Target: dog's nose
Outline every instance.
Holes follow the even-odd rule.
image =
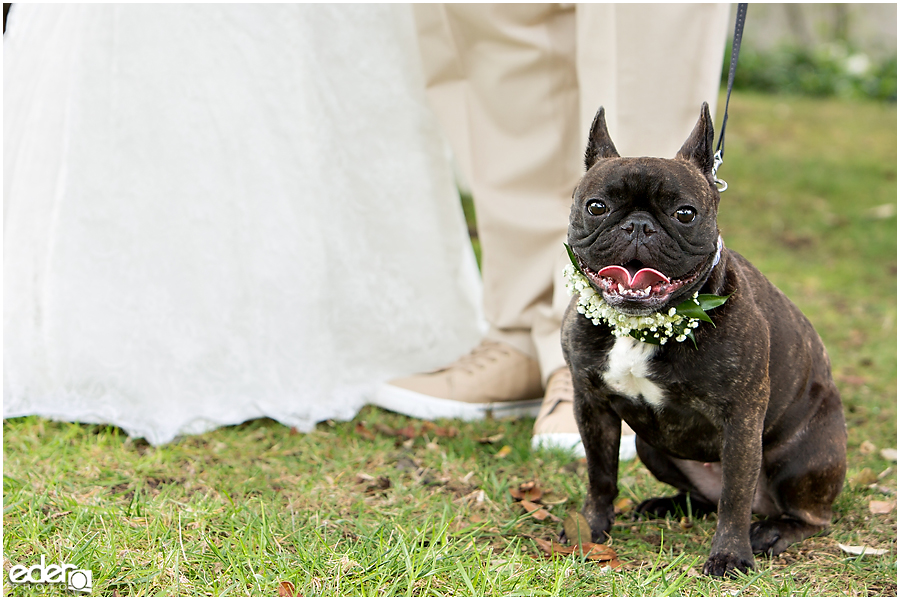
[[[636,214],[629,217],[621,226],[621,227],[631,239],[637,236],[650,237],[658,231],[649,216]]]

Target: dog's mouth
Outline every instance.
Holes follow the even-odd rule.
[[[606,302],[612,306],[655,310],[666,304],[676,291],[695,282],[702,271],[703,263],[685,276],[673,279],[661,272],[638,261],[632,261],[623,265],[609,265],[597,271],[590,269],[578,256],[578,261],[584,273],[597,290],[601,292]]]

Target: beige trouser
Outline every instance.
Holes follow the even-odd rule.
[[[729,4],[660,5],[614,4],[559,5],[539,4],[416,4],[414,8],[429,97],[451,144],[463,176],[474,196],[481,245],[485,313],[491,327],[488,338],[502,341],[538,359],[544,379],[564,364],[559,339],[560,322],[568,300],[561,273],[567,261],[564,246],[572,193],[583,172],[583,154],[591,121],[599,106],[604,105],[610,133],[621,155],[674,156],[698,119],[702,102],[707,100],[714,114],[727,33]]]

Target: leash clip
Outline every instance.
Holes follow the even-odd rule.
[[[712,176],[716,184],[717,190],[721,193],[727,190],[728,186],[727,182],[716,177],[718,169],[724,162],[721,149],[714,154],[714,163],[712,169]]]

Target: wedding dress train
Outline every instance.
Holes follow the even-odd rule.
[[[323,419],[351,419],[379,383],[392,377],[437,367],[466,352],[481,339],[480,284],[446,153],[436,122],[426,104],[411,12],[406,5],[21,5],[12,6],[4,42],[4,418],[34,414],[62,420],[114,424],[157,445],[186,434],[266,416],[306,432]]]

